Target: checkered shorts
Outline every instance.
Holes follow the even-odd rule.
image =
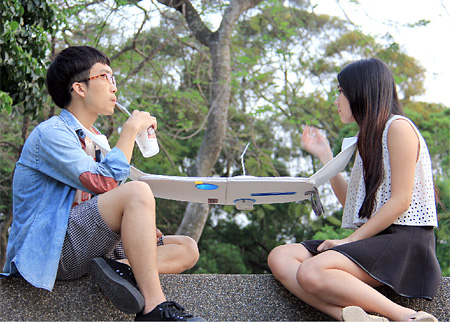
[[[98,196],[96,196],[91,199],[81,203],[70,210],[68,226],[61,254],[57,276],[57,279],[73,279],[78,278],[88,272],[88,264],[91,259],[98,257],[109,256],[121,240],[121,237],[110,229],[104,221],[99,213],[97,204]]]
[[[97,257],[108,257],[116,260],[126,258],[120,235],[113,232],[104,221],[99,213],[97,204],[98,196],[96,196],[91,199],[81,203],[70,210],[68,226],[61,254],[57,276],[57,279],[61,279],[66,280],[79,278],[88,272],[88,265],[90,260]],[[160,237],[157,242],[157,246],[164,245],[163,237]]]

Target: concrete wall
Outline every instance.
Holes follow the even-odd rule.
[[[175,300],[185,307],[187,311],[211,321],[330,321],[330,318],[302,302],[285,290],[285,288],[270,275],[161,275],[162,286],[168,300]],[[34,288],[20,278],[12,278],[0,281],[0,320],[69,320],[73,321],[126,320],[131,320],[135,317],[124,313],[113,307],[97,286],[87,277],[72,281],[57,281],[53,292]],[[435,315],[441,321],[450,321],[450,277],[442,278],[438,295],[432,302],[418,299],[406,299],[397,295],[387,288],[381,288],[382,292],[398,303],[412,308],[416,310],[424,310]]]

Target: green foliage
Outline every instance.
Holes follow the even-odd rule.
[[[0,91],[0,105],[2,109],[8,111],[6,112],[11,113],[13,102],[12,98],[9,95],[9,94],[2,91]]]
[[[0,60],[0,101],[7,104],[0,104],[0,109],[11,111],[11,105],[23,105],[24,113],[36,115],[37,109],[42,108],[43,100],[44,79],[50,51],[50,37],[54,35],[57,27],[61,21],[61,17],[55,5],[49,1],[41,0],[26,1],[22,0],[5,0],[0,3],[0,13],[2,22],[0,26],[0,43],[1,47]]]
[[[407,26],[412,28],[419,27],[427,26],[427,25],[432,22],[430,20],[422,19],[414,23],[411,23],[407,24]]]
[[[450,181],[449,177],[439,177],[435,180],[437,188],[439,192],[440,201],[437,208],[438,215],[439,221],[439,227],[435,230],[436,240],[436,249],[437,255],[442,271],[442,276],[450,276]]]
[[[341,228],[336,229],[336,227],[328,225],[324,225],[313,237],[313,239],[321,240],[330,239],[343,239],[347,237],[351,234],[351,231],[346,230]]]
[[[22,146],[30,128],[34,126],[38,121],[42,121],[42,111],[46,97],[43,93],[44,89],[44,79],[50,55],[50,38],[55,35],[58,26],[63,19],[56,6],[49,1],[41,0],[5,0],[0,2],[0,97],[0,144],[1,148],[0,159],[0,223],[9,222],[12,217],[12,182],[14,166],[20,154]],[[8,225],[0,225],[1,250],[6,249],[5,241],[8,234]],[[0,255],[1,263],[5,257],[3,251]],[[30,116],[35,118],[30,120]]]
[[[213,214],[204,229],[199,245],[201,254],[199,262],[190,272],[197,273],[265,273],[271,272],[266,262],[269,252],[275,247],[281,244],[310,239],[312,232],[308,224],[310,209],[306,203],[290,203],[286,204],[256,205],[251,211],[241,212],[230,206],[226,206],[223,210],[219,208],[213,209]]]
[[[406,115],[417,125],[426,141],[432,159],[434,174],[449,177],[450,175],[450,146],[448,143],[448,139],[450,136],[450,109],[442,105],[422,102],[415,102],[405,101],[403,104]]]
[[[10,119],[9,118],[6,111],[0,112],[1,119],[0,122],[0,130],[1,136],[0,143],[1,147],[0,156],[0,214],[8,213],[12,204],[11,188],[12,184],[12,175],[19,150],[21,145],[20,128],[17,123],[15,124],[11,122],[4,122]],[[0,222],[4,219],[0,217]]]
[[[322,165],[303,152],[299,140],[303,124],[314,124],[326,132],[336,155],[343,137],[355,135],[358,129],[354,124],[342,125],[333,106],[337,89],[336,74],[348,61],[341,57],[347,57],[351,60],[366,57],[379,57],[391,65],[406,106],[413,96],[422,93],[423,69],[415,60],[404,54],[393,39],[381,44],[374,38],[348,27],[345,22],[330,16],[311,14],[302,1],[291,1],[291,7],[285,7],[281,1],[269,0],[238,21],[232,41],[232,99],[229,111],[227,137],[212,175],[231,176],[243,174],[240,156],[247,143],[251,143],[244,159],[247,174],[258,176],[298,175],[308,177]],[[165,12],[159,25],[155,25],[121,41],[117,41],[117,16],[110,19],[115,23],[97,23],[98,10],[104,12],[103,17],[109,17],[108,9],[90,8],[84,15],[71,39],[72,44],[90,43],[98,45],[113,58],[112,66],[119,83],[118,99],[134,108],[148,110],[159,119],[158,137],[163,149],[158,155],[150,159],[143,159],[136,150],[133,163],[146,172],[173,175],[188,175],[202,140],[205,120],[209,110],[211,85],[209,53],[183,29],[177,27],[183,24],[179,15]],[[322,218],[310,218],[311,209],[308,201],[300,203],[255,206],[252,211],[242,213],[231,207],[213,207],[199,244],[201,258],[192,272],[211,273],[268,273],[266,258],[271,249],[280,244],[314,238],[344,238],[350,232],[339,228],[341,215],[337,212]],[[181,219],[185,203],[158,199],[158,226],[166,233],[174,232]],[[291,163],[293,159],[305,159],[307,164],[300,169],[292,168]],[[202,7],[203,12],[220,11],[212,4]],[[442,153],[445,149],[429,142],[433,147],[432,154]],[[115,115],[113,120],[119,124],[125,119],[122,115]],[[442,137],[431,136],[432,143]],[[111,138],[113,144],[117,136],[116,132]],[[441,119],[442,132],[446,123]],[[438,157],[435,161],[442,167]],[[151,60],[143,61],[150,56]]]
[[[212,243],[203,245],[205,246],[201,248],[200,258],[196,266],[196,270],[190,272],[201,274],[246,274],[251,272],[246,268],[243,257],[243,254],[238,245],[231,243],[218,243],[211,239]]]
[[[316,125],[326,133],[336,154],[344,137],[353,136],[358,130],[355,124],[341,124],[333,104],[336,97],[336,73],[351,60],[367,57],[379,57],[393,69],[407,115],[416,123],[427,141],[443,199],[447,210],[439,210],[440,228],[436,230],[438,255],[444,274],[449,275],[450,259],[449,240],[450,232],[448,179],[450,155],[448,143],[450,115],[447,107],[435,104],[412,102],[412,98],[423,93],[424,70],[416,60],[406,55],[392,38],[381,42],[334,17],[312,14],[306,1],[266,0],[239,20],[235,26],[231,47],[232,96],[228,115],[226,141],[211,175],[226,176],[243,175],[241,155],[247,143],[251,143],[244,159],[247,174],[255,176],[309,176],[322,165],[303,150],[299,141],[303,124]],[[54,35],[53,46],[57,52],[69,45],[94,45],[112,57],[112,67],[118,83],[118,100],[132,109],[147,110],[158,119],[158,138],[162,151],[156,156],[145,160],[135,148],[133,164],[147,173],[189,176],[202,141],[211,102],[212,67],[209,50],[197,42],[185,26],[184,16],[172,10],[147,9],[138,2],[121,0],[93,3],[77,0],[61,3],[57,9],[66,13],[68,20],[59,33],[54,33],[60,23],[54,5],[41,1],[42,9],[35,8],[38,17],[27,11],[35,1],[6,0],[0,3],[3,24],[0,28],[2,42],[0,100],[4,112],[15,108],[15,103],[25,102],[27,113],[35,114],[42,101],[43,76],[50,52],[47,44],[50,35]],[[326,215],[318,218],[311,214],[311,204],[306,201],[300,203],[257,205],[252,211],[242,212],[230,206],[213,206],[199,245],[201,256],[199,262],[191,271],[197,273],[268,273],[266,261],[270,250],[281,244],[316,238],[324,239],[343,238],[350,232],[339,228],[341,215],[333,206],[326,205]],[[157,225],[166,234],[174,234],[182,218],[187,203],[157,199]],[[111,117],[101,117],[96,125],[109,136],[112,146],[117,141],[120,125],[126,120],[124,115],[117,113]],[[4,117],[0,142],[11,142],[21,149],[20,121]],[[227,6],[227,1],[193,1],[202,15],[223,13]],[[2,144],[1,175],[10,174],[14,165],[16,148]],[[1,213],[9,206],[10,191],[3,190]],[[16,68],[19,79],[8,78],[3,68]],[[36,18],[36,23],[25,24],[27,15]],[[325,189],[322,200],[334,198]],[[160,20],[151,18],[155,11]],[[35,121],[45,119],[41,113]],[[40,18],[51,23],[40,22]]]

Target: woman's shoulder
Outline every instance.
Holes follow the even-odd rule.
[[[419,132],[417,128],[413,122],[409,119],[403,116],[395,115],[387,122],[385,131],[386,131],[388,141],[393,138],[396,139],[400,139],[406,136],[410,136],[419,138]]]
[[[414,124],[412,121],[406,118],[402,117],[403,118],[397,118],[391,121],[389,128],[389,131],[393,131],[408,132],[414,133],[416,132],[416,128]]]
[[[388,152],[391,157],[396,156],[401,158],[410,155],[416,155],[416,160],[417,160],[420,149],[421,144],[420,135],[418,131],[412,123],[408,119],[404,118],[397,118],[391,122],[387,132],[386,138],[383,145],[384,149],[390,151]]]

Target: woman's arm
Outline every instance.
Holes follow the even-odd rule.
[[[374,236],[388,227],[409,208],[412,196],[414,181],[416,163],[419,151],[419,140],[415,131],[407,121],[403,120],[395,120],[390,125],[387,138],[391,170],[391,198],[381,207],[379,211],[347,238],[340,240],[325,240],[318,248],[319,252],[338,245],[360,240]]]
[[[329,142],[325,136],[321,134],[317,128],[309,126],[305,126],[304,130],[302,134],[301,139],[303,145],[306,151],[319,158],[323,166],[333,159],[333,155],[330,147]],[[330,180],[331,185],[334,192],[340,203],[345,206],[346,195],[348,186],[347,182],[340,172],[339,174],[332,178]]]
[[[396,120],[391,123],[388,132],[387,140],[390,159],[391,175],[391,197],[375,215],[366,223],[357,230],[350,236],[351,240],[359,240],[373,236],[390,226],[396,219],[409,209],[414,185],[415,169],[419,151],[419,139],[415,131],[409,122],[405,120]]]

